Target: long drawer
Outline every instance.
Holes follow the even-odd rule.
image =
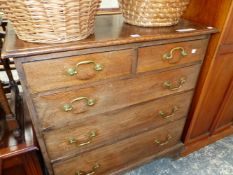
[[[133,79],[124,80],[95,86],[88,88],[74,90],[36,97],[34,100],[35,107],[43,129],[47,129],[51,127],[65,126],[72,122],[84,119],[88,116],[92,116],[106,112],[118,109],[139,103],[144,102],[176,93],[193,89],[195,86],[199,71],[200,65],[193,66],[161,73],[139,76]]]
[[[64,156],[72,155],[72,154],[85,151],[102,146],[102,145],[111,143],[134,135],[134,134],[146,131],[150,129],[153,129],[158,127],[183,118],[187,115],[190,103],[192,98],[193,92],[192,91],[181,94],[169,96],[161,99],[141,104],[113,112],[102,114],[95,116],[89,118],[76,124],[52,131],[44,133],[45,142],[47,147],[47,150],[51,159],[55,159]]]
[[[202,60],[204,57],[208,42],[208,38],[203,40],[199,40],[184,42],[174,43],[163,45],[155,46],[151,46],[140,48],[138,50],[138,61],[137,72],[143,72],[172,67],[172,66],[184,64],[191,63]]]
[[[23,67],[26,75],[27,85],[31,93],[35,93],[47,90],[49,90],[83,84],[119,76],[125,76],[131,74],[132,68],[132,63],[134,56],[134,52],[131,48],[131,50],[125,50],[108,52],[91,54],[84,55],[50,60],[31,62],[23,64]]]
[[[180,143],[180,139],[185,121],[184,119],[174,122],[164,127],[154,130],[119,142],[115,144],[106,146],[90,152],[82,154],[74,158],[61,162],[53,164],[55,175],[74,175],[80,173],[88,173],[92,174],[101,175],[109,174],[114,170],[126,167],[127,165],[138,161],[142,159],[156,154],[159,152],[176,145],[176,144]]]

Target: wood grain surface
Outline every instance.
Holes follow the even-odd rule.
[[[138,63],[137,72],[143,72],[170,67],[177,65],[193,62],[203,59],[205,54],[206,48],[208,43],[208,39],[204,39],[206,40],[198,40],[186,42],[175,43],[163,45],[146,47],[140,48],[138,50]],[[183,48],[187,53],[187,56],[181,56],[181,51],[183,51],[179,49],[174,51],[173,54],[174,54],[173,58],[169,61],[164,60],[163,56],[167,53],[170,53],[172,49],[177,48],[179,47]]]
[[[213,122],[216,116],[224,98],[224,96],[228,88],[233,76],[233,63],[232,58],[233,54],[228,54],[224,55],[220,55],[215,58],[215,63],[211,71],[212,72],[211,77],[209,77],[208,87],[208,91],[205,95],[205,99],[203,99],[202,105],[202,109],[205,109],[203,110],[199,110],[198,112],[198,116],[196,119],[195,125],[193,128],[191,136],[190,134],[190,139],[199,137],[200,136],[209,132],[212,126],[212,122]],[[205,116],[204,120],[206,121],[204,123],[203,121],[203,117]]]
[[[114,77],[130,75],[132,71],[132,62],[134,58],[134,50],[123,50],[121,51],[109,52],[90,54],[78,56],[55,59],[45,61],[31,62],[23,64],[23,67],[26,74],[26,78],[28,83],[28,87],[31,93],[37,93],[42,91],[49,90],[57,88],[66,87],[83,84],[96,81],[103,79],[113,78]],[[103,66],[103,71],[94,71],[94,64],[84,64],[79,66],[76,75],[70,76],[66,71],[71,68],[76,68],[76,64],[84,61],[92,61]]]
[[[36,109],[39,118],[41,123],[42,129],[44,129],[52,127],[65,126],[70,123],[77,121],[81,119],[85,119],[86,117],[91,116],[105,112],[114,110],[129,106],[135,104],[158,98],[173,94],[177,92],[181,92],[193,89],[195,86],[198,75],[200,68],[200,64],[197,65],[160,73],[141,76],[133,79],[124,80],[103,84],[105,85],[100,84],[100,85],[87,88],[79,89],[75,89],[68,91],[62,91],[57,93],[53,93],[48,95],[38,96],[33,99]],[[85,97],[96,100],[96,104],[92,106],[87,106],[83,101],[75,103],[72,111],[66,112],[63,109],[64,104],[70,103],[74,99],[79,97]],[[163,86],[164,82],[169,81],[177,86],[181,77],[185,77],[186,81],[180,89],[176,90],[171,90],[167,89]]]
[[[79,170],[89,172],[93,167],[97,162],[100,166],[94,174],[101,175],[111,174],[115,169],[119,169],[127,166],[130,164],[135,162],[148,156],[155,155],[155,154],[179,143],[180,143],[180,138],[185,120],[183,119],[176,122],[170,124],[164,127],[130,138],[109,146],[103,147],[94,151],[89,152],[85,154],[80,155],[75,158],[59,163],[53,165],[54,169],[56,175],[61,175],[74,174]],[[161,146],[155,142],[155,140],[160,141],[164,144],[170,134],[171,138],[166,145]]]
[[[190,91],[185,93],[180,94],[166,97],[154,101],[148,102],[127,108],[91,117],[85,120],[79,122],[75,124],[74,122],[69,126],[48,132],[44,132],[44,136],[48,152],[52,160],[60,157],[64,157],[85,151],[93,150],[95,148],[121,140],[135,135],[135,134],[147,131],[186,117],[192,97],[194,91]],[[87,136],[90,131],[96,131],[97,135],[92,141],[91,143],[83,146],[79,146],[79,144],[86,141],[88,137]],[[73,144],[69,144],[68,139],[70,138],[74,138],[78,140],[78,142]],[[164,118],[159,114],[160,110],[164,112],[166,116],[171,116],[168,118]],[[174,107],[178,108],[174,112]]]
[[[121,15],[103,15],[97,17],[94,34],[85,40],[63,44],[34,44],[21,41],[16,37],[11,25],[9,24],[2,55],[3,59],[13,57],[16,65],[37,136],[49,173],[53,175],[74,174],[77,170],[89,171],[95,163],[100,163],[101,167],[96,174],[116,174],[150,160],[155,157],[176,151],[180,151],[182,145],[180,139],[191,96],[196,84],[202,60],[202,48],[204,50],[210,34],[217,31],[215,28],[210,28],[182,19],[179,24],[170,27],[152,28],[146,28],[129,25],[124,23]],[[182,42],[190,42],[189,49],[193,46],[197,46],[198,56],[187,61],[180,64],[166,66],[156,59],[157,63],[146,54],[140,56],[139,62],[151,60],[152,69],[147,69],[142,72],[137,72],[138,60],[138,48],[151,47],[151,57],[161,50],[158,45],[162,45],[171,50],[170,46],[177,46]],[[107,65],[106,69],[95,75],[88,65],[83,66],[79,71],[89,74],[83,76],[91,79],[83,83],[77,81],[78,76],[66,78],[66,76],[59,74],[65,72],[59,68],[68,62],[68,66],[74,66],[79,61],[89,58]],[[87,131],[97,128],[97,135],[88,146],[79,149],[75,146],[66,145],[63,139],[71,135],[85,143]],[[174,121],[166,121],[155,116],[159,114],[157,110],[164,110],[166,114],[172,113],[173,106],[176,101],[180,106],[180,111],[175,112]],[[70,103],[80,97],[85,97],[96,100],[93,106],[87,106],[84,100],[73,102],[73,110],[65,112],[63,108],[64,104]],[[164,142],[164,147],[154,143],[155,139]],[[169,133],[173,138],[165,145]],[[181,77],[184,84],[180,85]],[[114,67],[114,62],[119,67]],[[196,45],[200,41],[204,42]]]
[[[229,87],[227,91],[226,92],[224,102],[222,104],[220,109],[219,110],[217,117],[217,119],[214,124],[215,124],[213,128],[214,128],[215,131],[213,132],[219,132],[219,130],[222,130],[226,128],[233,127],[233,76],[232,74],[232,79]]]
[[[215,29],[209,29],[205,26],[190,22],[186,20],[182,20],[176,25],[169,27],[149,28],[139,27],[131,25],[124,23],[122,15],[101,15],[96,18],[95,33],[86,39],[80,41],[63,44],[42,44],[30,43],[19,40],[16,36],[14,31],[12,27],[8,28],[7,35],[4,44],[2,56],[4,58],[14,57],[15,58],[24,56],[39,55],[47,53],[54,53],[84,49],[100,47],[105,47],[115,45],[122,45],[126,44],[144,42],[148,41],[161,40],[190,37],[195,36],[208,34],[218,31]],[[191,32],[177,32],[178,29],[191,29],[196,29]],[[136,34],[140,37],[131,37]]]
[[[12,113],[11,109],[10,108],[8,100],[5,94],[4,89],[2,85],[1,80],[0,81],[0,104],[6,114],[7,115],[11,115]],[[0,114],[2,115],[4,114]],[[2,117],[4,116],[0,116]]]
[[[214,34],[210,39],[210,42],[202,68],[196,91],[187,122],[185,129],[183,138],[186,148],[182,155],[186,155],[233,133],[231,117],[233,115],[225,116],[231,109],[233,103],[231,100],[230,94],[233,72],[233,61],[232,57],[233,49],[233,37],[232,33],[233,13],[233,0],[213,0],[209,1],[195,0],[191,0],[188,8],[184,17],[190,20],[207,25],[215,27],[219,29],[219,33]]]
[[[222,43],[222,44],[227,45],[232,45],[233,43],[233,17],[232,13],[233,15],[232,8],[229,14],[229,19],[227,21],[227,25],[223,34]]]

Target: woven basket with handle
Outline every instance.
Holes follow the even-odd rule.
[[[18,37],[23,40],[30,42],[47,43],[61,43],[79,40],[83,39],[87,37],[94,32],[94,26],[95,16],[98,8],[100,4],[101,0],[6,0],[9,10],[7,17],[13,24],[15,30]]]
[[[148,27],[159,26],[169,26],[174,25],[178,23],[181,16],[189,3],[189,0],[118,0],[119,2],[120,7],[122,11],[125,21],[126,22],[133,25]]]

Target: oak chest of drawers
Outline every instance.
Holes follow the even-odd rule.
[[[120,174],[124,171],[160,156],[178,153],[182,147],[181,138],[187,115],[208,43],[209,35],[216,30],[182,20],[177,26],[161,28],[142,28],[124,24],[121,15],[97,16],[95,34],[84,40],[72,43],[51,45],[26,43],[17,39],[13,31],[9,25],[2,56],[4,60],[13,57],[17,68],[40,146],[50,174],[63,175]]]

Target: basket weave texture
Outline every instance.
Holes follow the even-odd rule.
[[[45,43],[61,43],[79,40],[83,39],[87,37],[94,32],[94,27],[95,17],[97,10],[100,5],[101,0],[6,0],[9,10],[7,17],[13,24],[15,30],[18,37],[23,40],[30,42]]]
[[[0,12],[3,12],[4,14],[4,16],[2,16],[4,20],[6,17],[6,15],[9,9],[8,8],[7,4],[7,0],[0,0]]]
[[[126,22],[133,25],[148,27],[159,26],[169,26],[174,25],[178,23],[180,18],[189,4],[189,0],[118,0],[120,7],[124,17],[125,21]]]

